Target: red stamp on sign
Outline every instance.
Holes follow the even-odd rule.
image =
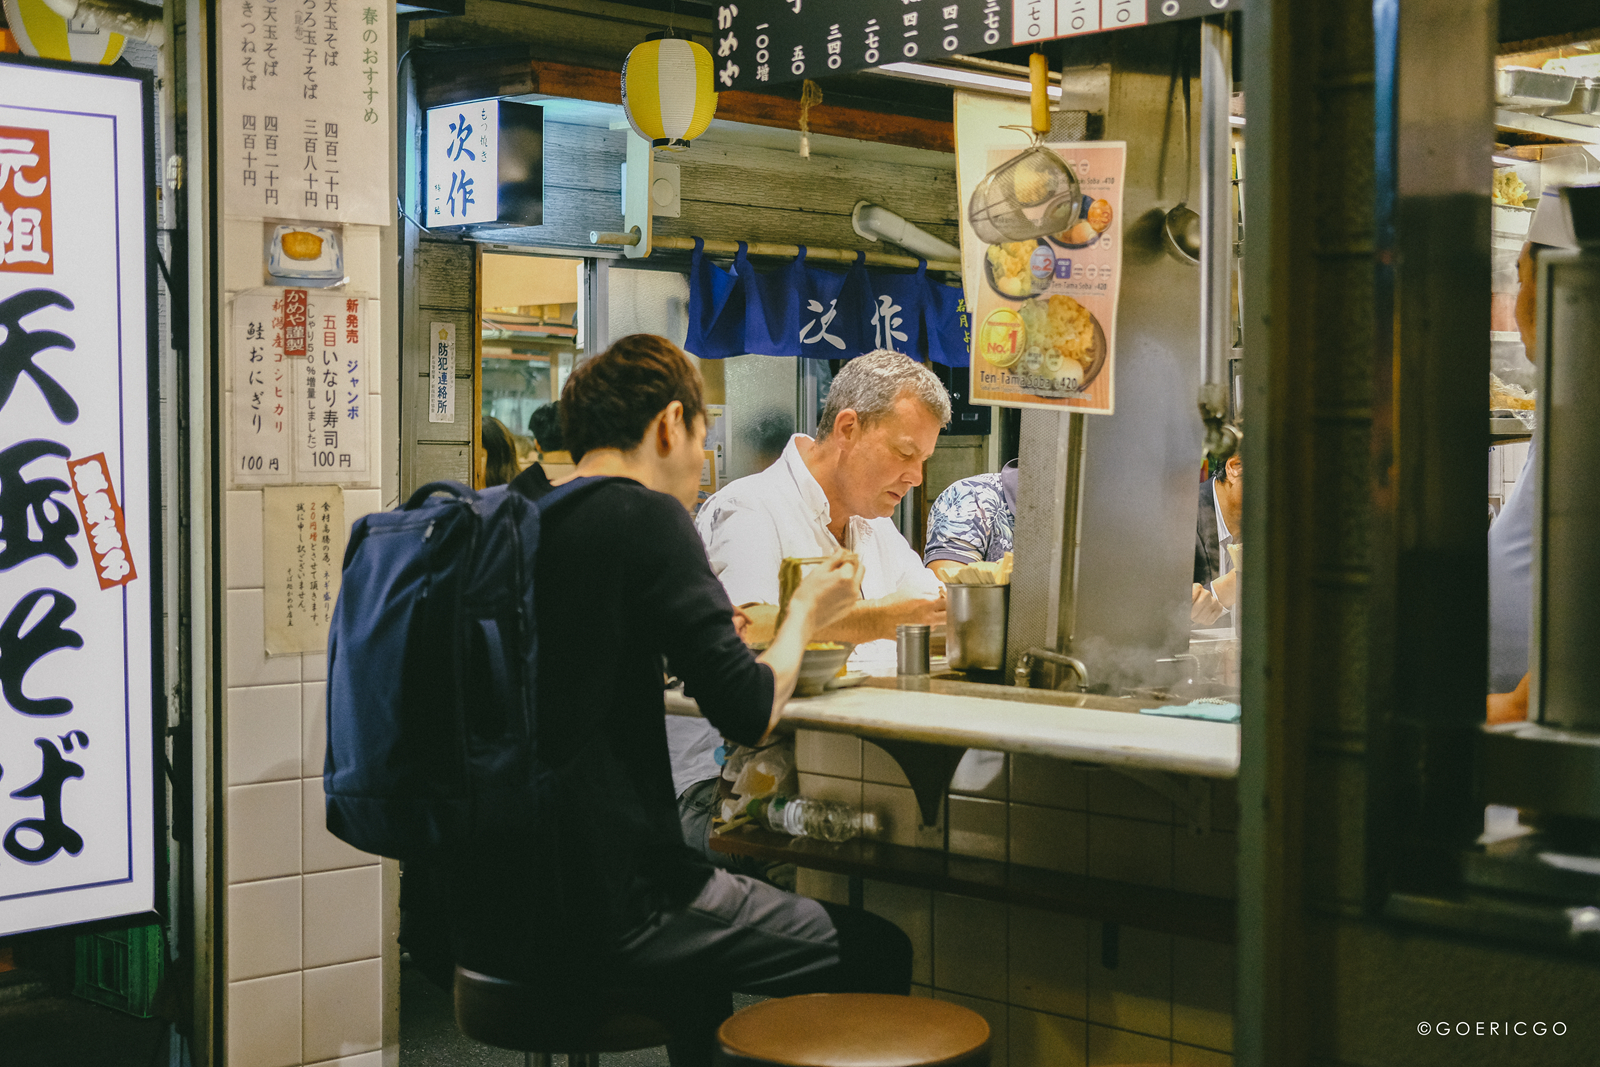
[[[284,356],[307,356],[308,299],[307,289],[285,289],[282,302],[282,335]]]
[[[67,466],[102,591],[126,584],[137,577],[126,535],[124,514],[117,501],[105,455],[101,453],[68,462]]]
[[[49,139],[48,130],[0,126],[0,272],[53,274]]]

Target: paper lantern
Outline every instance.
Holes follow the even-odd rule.
[[[4,0],[4,8],[9,29],[24,54],[45,58],[103,65],[113,64],[123,52],[125,36],[102,29],[86,30],[71,27],[65,18],[46,4],[44,0]],[[159,8],[152,9],[159,16]]]
[[[629,53],[622,72],[622,95],[625,111],[633,129],[655,147],[678,151],[689,147],[689,142],[707,129],[716,110],[712,56],[702,45],[686,40],[654,35]]]

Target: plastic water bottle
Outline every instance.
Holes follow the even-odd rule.
[[[843,802],[801,797],[790,797],[781,794],[752,801],[754,817],[769,830],[831,842],[847,841],[861,834],[861,813],[850,805]]]

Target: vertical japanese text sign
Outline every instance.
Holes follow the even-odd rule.
[[[218,135],[222,164],[219,176],[236,208],[257,217],[388,225],[394,216],[386,179],[362,168],[387,157],[392,118],[388,104],[391,65],[387,56],[387,27],[394,5],[388,0],[221,0],[216,9],[222,106]]]
[[[148,165],[152,87],[147,75],[120,75],[6,57],[0,63],[0,935],[150,911],[154,902],[156,693],[159,689],[159,561],[152,555],[158,422],[154,406],[151,230],[153,205]]]

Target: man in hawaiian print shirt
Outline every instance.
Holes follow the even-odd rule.
[[[998,473],[986,473],[954,482],[939,495],[929,512],[927,542],[922,561],[943,581],[963,565],[981,561],[996,562],[1013,549],[1018,475],[1017,460],[1012,460]]]

